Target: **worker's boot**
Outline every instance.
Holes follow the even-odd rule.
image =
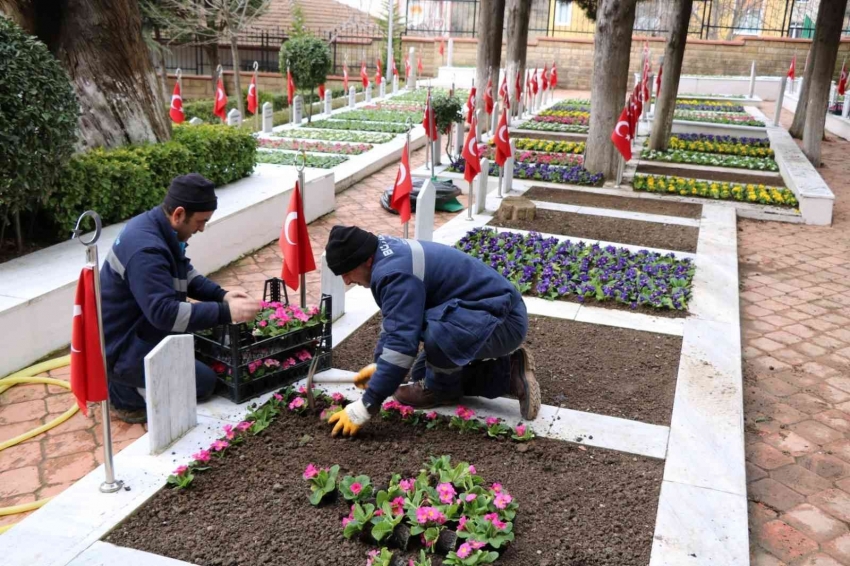
[[[426,409],[440,406],[457,404],[460,401],[461,395],[446,395],[426,387],[424,379],[398,387],[393,396],[399,403],[413,407],[415,409]]]
[[[111,413],[118,419],[129,424],[143,424],[147,422],[147,418],[146,409],[119,409],[110,404]]]
[[[534,376],[534,359],[525,347],[521,347],[510,355],[511,367],[510,396],[517,399],[520,404],[522,419],[531,420],[535,419],[540,409],[541,401],[540,388]]]

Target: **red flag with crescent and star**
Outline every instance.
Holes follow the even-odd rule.
[[[213,114],[217,116],[223,121],[226,121],[226,115],[227,97],[221,77],[219,77],[216,88],[216,95]]]
[[[544,68],[542,74],[542,90],[545,91],[549,89],[549,75],[548,66],[544,63]]]
[[[398,77],[399,75],[394,58],[394,56],[391,60],[391,68],[392,74],[394,77]]]
[[[475,100],[477,92],[475,87],[471,86],[470,93],[467,102],[467,117],[466,122],[471,125],[474,117],[475,107]]]
[[[319,98],[323,103],[325,98],[326,92],[326,88],[324,83],[322,83],[318,85],[318,94]]]
[[[423,65],[421,55],[419,55],[417,59],[417,72],[421,75],[423,71]]]
[[[382,68],[380,59],[377,59],[376,62],[377,63],[375,77],[376,81],[376,85],[380,85],[382,80]]]
[[[494,108],[495,102],[492,95],[493,84],[492,83],[492,77],[490,77],[487,84],[483,94],[484,106],[485,104],[485,110],[487,114],[492,114]]]
[[[361,68],[360,72],[361,82],[364,89],[368,87],[369,81],[365,61],[361,61]]]
[[[184,122],[185,118],[182,102],[182,96],[179,82],[175,82],[174,90],[172,96],[169,114],[174,123],[180,123]]]
[[[300,275],[317,269],[316,268],[304,214],[299,184],[296,180],[295,188],[291,196],[286,217],[284,221],[279,241],[279,246],[282,252],[284,260],[282,268],[282,278],[291,289],[298,290]]]
[[[439,53],[442,57],[443,56],[445,52],[444,45],[444,41],[445,40],[441,39],[439,45]]]
[[[507,114],[507,106],[502,111],[498,124],[496,132],[497,132],[495,144],[496,148],[495,155],[495,161],[500,166],[504,166],[505,162],[511,155],[510,143]]]
[[[409,156],[409,143],[405,143],[395,182],[390,204],[393,209],[399,212],[402,224],[409,221],[411,214],[410,194],[412,193],[412,182],[410,174]]]
[[[611,136],[611,140],[617,149],[623,157],[625,161],[629,161],[632,157],[631,148],[631,141],[629,117],[629,111],[628,106],[622,110]]]
[[[515,77],[515,100],[521,100],[523,93],[521,77],[521,73],[518,68]]]
[[[634,139],[636,131],[637,126],[638,114],[636,114],[637,108],[637,104],[634,97],[630,95],[627,102],[629,128],[629,132],[631,139]]]
[[[656,94],[655,92],[656,99],[658,98],[660,94],[661,82],[663,71],[663,62],[659,64],[659,69],[658,74],[656,78]]]
[[[788,71],[787,76],[789,78],[793,81],[795,78],[796,56],[796,54],[794,54]]]
[[[550,75],[550,88],[555,89],[557,85],[558,79],[557,74],[556,63],[554,60],[553,63]]]
[[[477,123],[473,117],[469,131],[465,140],[463,149],[461,154],[465,161],[464,178],[466,181],[471,183],[474,179],[481,171],[480,157],[478,151],[478,144],[476,138]]]
[[[508,89],[507,84],[507,72],[503,75],[503,79],[499,88],[499,89],[498,93],[500,97],[504,98],[506,94]]]
[[[426,135],[430,140],[434,141],[438,138],[438,134],[433,115],[433,111],[431,103],[430,91],[427,96],[425,110],[422,124],[425,130]]]
[[[837,88],[838,88],[838,94],[843,96],[846,93],[848,80],[848,73],[845,58],[845,60],[842,66],[840,77]]]
[[[290,70],[288,67],[287,72],[287,88],[288,106],[292,107],[295,94],[295,88],[296,90],[295,84]]]
[[[256,85],[256,76],[253,76],[250,84],[249,85],[247,96],[247,110],[255,115],[258,108],[258,99]]]
[[[95,294],[94,275],[92,267],[88,266],[82,269],[77,285],[72,324],[70,378],[71,389],[83,414],[88,416],[87,402],[98,402],[106,400],[108,396],[105,367],[100,341],[100,331],[98,325],[97,306]]]
[[[409,55],[406,55],[405,58],[404,62],[405,66],[405,76],[406,78],[410,77],[411,73],[411,63],[410,65]]]

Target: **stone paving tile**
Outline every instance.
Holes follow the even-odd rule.
[[[751,531],[752,561],[754,565],[832,566],[850,564],[850,525],[850,398],[850,366],[845,363],[850,353],[850,312],[847,307],[850,291],[850,197],[850,162],[846,159],[850,143],[830,137],[824,143],[823,165],[818,169],[836,195],[832,227],[818,227],[738,219],[739,273],[741,292],[743,367],[745,383],[745,420],[748,440],[758,433],[760,442],[747,445],[749,499],[778,502],[784,507],[799,494],[807,500],[783,511],[775,520],[764,521],[764,513],[750,505],[751,524],[761,525]],[[782,123],[787,128],[793,115],[783,110]],[[772,116],[773,103],[764,103],[761,108]],[[780,424],[778,430],[767,427],[768,419]],[[789,367],[779,372],[771,359]],[[753,512],[763,520],[753,522]]]

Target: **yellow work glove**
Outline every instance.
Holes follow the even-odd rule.
[[[329,419],[329,424],[334,425],[332,436],[337,436],[341,431],[344,436],[355,436],[359,430],[371,417],[361,399],[348,405],[345,409],[334,414]]]
[[[367,386],[370,379],[377,369],[377,365],[374,363],[372,363],[363,368],[358,372],[354,378],[354,383],[357,388],[362,389],[366,389]]]

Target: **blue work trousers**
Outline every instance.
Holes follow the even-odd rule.
[[[134,371],[133,375],[109,376],[108,387],[109,398],[114,408],[122,410],[137,410],[146,408],[146,401],[139,392],[138,388],[127,383],[144,383],[144,368],[138,368],[138,376]],[[196,392],[197,399],[201,400],[210,397],[214,391],[217,379],[215,372],[207,365],[195,359],[195,370]]]

